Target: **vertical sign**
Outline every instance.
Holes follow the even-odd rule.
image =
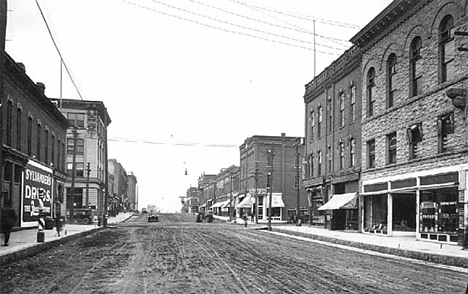
[[[37,226],[39,211],[39,207],[43,205],[44,216],[51,216],[51,211],[53,199],[52,193],[53,189],[53,178],[52,169],[49,168],[33,161],[29,161],[23,173],[23,190],[21,210],[21,227],[32,227]],[[42,199],[38,198],[41,191],[43,195]]]

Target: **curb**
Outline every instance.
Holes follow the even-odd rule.
[[[4,266],[10,263],[33,256],[43,251],[50,249],[66,242],[72,241],[82,237],[84,237],[100,230],[105,229],[102,227],[98,227],[85,231],[81,232],[71,235],[63,236],[62,238],[53,240],[48,242],[41,243],[35,244],[29,247],[20,250],[15,252],[0,256],[0,265]]]
[[[299,236],[315,240],[331,243],[367,250],[414,259],[435,263],[457,267],[468,268],[468,258],[456,257],[433,253],[427,253],[418,251],[403,249],[391,248],[383,246],[344,240],[323,236],[306,233],[292,231],[274,228],[271,230],[286,234]]]

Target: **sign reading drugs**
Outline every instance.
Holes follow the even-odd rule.
[[[30,161],[27,165],[23,173],[23,186],[22,209],[22,226],[36,226],[37,224],[39,214],[39,210],[42,209],[45,215],[50,215],[51,213],[52,202],[53,180],[52,170],[35,162]]]

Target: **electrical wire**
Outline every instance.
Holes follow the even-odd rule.
[[[112,137],[111,137],[107,139],[109,140],[108,141],[118,142],[143,144],[154,145],[173,145],[177,146],[194,147],[205,147],[228,148],[239,148],[239,145],[233,144],[222,144],[218,143],[214,144],[205,144],[194,142],[182,142],[164,141],[160,141],[138,140],[126,138]]]
[[[62,62],[69,77],[71,81],[81,100],[84,100],[79,89],[78,88],[74,80],[66,63],[59,49],[53,36],[50,28],[43,12],[38,0],[35,1],[37,5],[43,20],[45,24],[48,31],[50,37]]]

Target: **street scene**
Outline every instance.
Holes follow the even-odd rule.
[[[419,264],[392,258],[385,258],[278,235],[258,227],[227,223],[216,219],[211,223],[205,222],[197,223],[194,214],[160,214],[158,222],[147,222],[148,214],[142,214],[104,230],[98,231],[86,237],[67,242],[26,259],[2,266],[0,270],[1,293],[465,293],[467,281],[467,271],[456,271],[427,264]]]

